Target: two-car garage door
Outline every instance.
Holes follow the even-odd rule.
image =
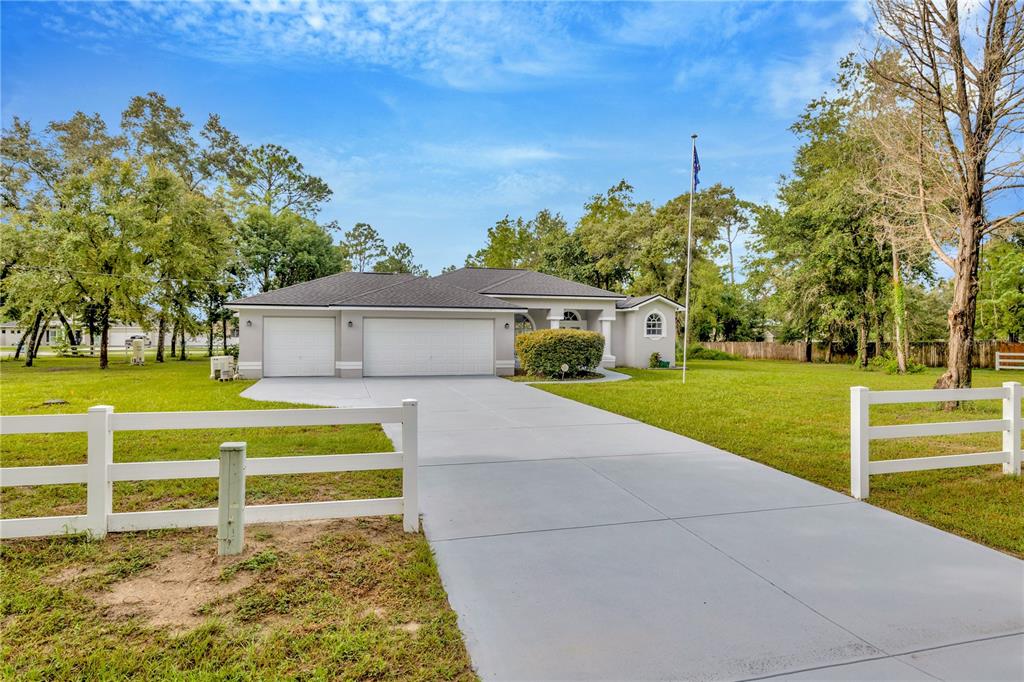
[[[367,318],[363,319],[363,376],[471,375],[494,374],[494,319]],[[263,317],[263,375],[267,377],[310,376],[335,376],[335,317]]]
[[[363,376],[463,375],[494,374],[494,319],[364,318],[363,343]]]

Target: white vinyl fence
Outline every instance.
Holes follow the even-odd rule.
[[[1004,352],[1000,351],[996,353],[995,370],[1010,370],[1015,369],[1020,370],[1024,370],[1024,352]]]
[[[878,474],[981,465],[1002,464],[1004,473],[1014,475],[1021,474],[1021,419],[1022,388],[1019,382],[1005,382],[1002,387],[991,388],[873,391],[863,386],[851,387],[851,491],[854,498],[863,499],[869,496],[869,476]],[[869,409],[870,405],[977,400],[1002,400],[1002,419],[896,425],[871,426],[869,422]],[[875,440],[990,432],[1002,432],[1002,447],[1001,451],[874,461],[870,461],[870,441]]]
[[[132,413],[115,413],[111,406],[94,406],[84,414],[0,417],[0,435],[87,432],[87,464],[0,468],[0,487],[87,483],[87,512],[82,515],[0,519],[0,539],[86,532],[99,539],[110,532],[218,525],[218,508],[209,508],[113,513],[112,507],[114,481],[130,481],[220,477],[220,462],[216,459],[113,463],[113,432],[130,431],[334,425],[372,423],[402,423],[402,451],[389,453],[270,457],[243,459],[244,476],[317,473],[389,469],[403,469],[403,497],[389,498],[245,506],[245,523],[257,523],[384,515],[403,515],[405,531],[414,532],[419,528],[417,486],[417,400],[403,400],[401,406],[344,408]]]

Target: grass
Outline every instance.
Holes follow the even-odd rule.
[[[931,388],[940,371],[936,370],[901,377],[859,370],[847,365],[826,365],[748,360],[744,361],[692,361],[685,386],[678,371],[620,369],[633,377],[630,381],[585,385],[543,385],[538,388],[679,433],[848,494],[849,490],[849,386],[862,385],[878,390]],[[1002,475],[999,465],[881,475],[871,477],[871,503],[1024,558],[1024,479]],[[1001,450],[1000,434],[984,434],[877,441],[872,443],[872,459],[880,459]],[[871,412],[872,425],[999,418],[1002,410],[997,400],[967,403],[952,415],[931,404],[874,406]],[[975,370],[974,386],[997,386],[1018,376],[989,370]]]
[[[7,541],[0,548],[0,609],[3,631],[1,672],[3,679],[476,679],[428,546],[422,535],[404,534],[398,517],[248,527],[246,552],[239,557],[217,558],[214,528],[115,534],[98,543],[79,537]],[[286,403],[253,402],[238,395],[253,382],[210,382],[206,357],[133,367],[113,355],[111,369],[101,373],[94,358],[38,358],[32,369],[10,361],[0,362],[0,410],[4,414],[78,413],[97,403],[113,405],[116,411],[255,409],[295,407]],[[216,458],[221,441],[246,440],[250,457],[391,451],[393,446],[378,424],[349,426],[129,432],[115,434],[115,461]],[[400,496],[401,471],[254,477],[247,480],[247,502],[259,503]],[[217,482],[209,479],[115,483],[114,511],[216,506]],[[5,435],[0,443],[3,467],[85,462],[85,434]],[[2,489],[2,517],[84,513],[86,489],[81,484]],[[49,398],[69,401],[65,405],[44,406]]]

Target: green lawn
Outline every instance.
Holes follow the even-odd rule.
[[[5,541],[0,549],[0,610],[4,635],[0,644],[3,679],[296,679],[476,679],[425,538],[403,533],[399,517],[248,527],[246,552],[239,557],[217,558],[214,528],[111,535],[100,543],[71,538]],[[111,368],[101,373],[94,358],[38,358],[32,369],[10,361],[0,362],[0,410],[4,414],[80,413],[95,404],[112,404],[116,411],[251,409],[295,407],[286,403],[253,402],[238,396],[251,382],[220,383],[209,380],[207,358],[133,367],[114,355]],[[334,427],[131,432],[115,434],[115,461],[216,458],[221,441],[247,441],[249,457],[390,451],[393,447],[378,424]],[[258,503],[399,496],[401,471],[254,477],[247,480],[247,502]],[[121,511],[216,506],[216,479],[115,483],[114,510]],[[85,462],[85,434],[7,435],[0,440],[0,460],[4,467]],[[3,518],[84,513],[84,485],[3,488],[0,498]],[[67,405],[44,406],[48,399],[66,399]]]
[[[742,361],[692,361],[685,386],[678,371],[624,370],[635,378],[628,381],[585,385],[543,385],[538,388],[677,432],[845,493],[849,493],[849,386],[862,385],[878,390],[931,388],[939,373],[939,369],[902,377],[858,370],[848,365],[826,365],[746,360]],[[999,465],[871,476],[871,503],[1024,558],[1024,479],[1002,475]],[[1000,450],[999,433],[872,442],[872,459],[879,459]],[[978,401],[950,414],[931,404],[873,406],[871,413],[872,424],[999,418],[1002,409],[997,401]],[[974,371],[974,386],[985,387],[1023,378],[1019,372]]]

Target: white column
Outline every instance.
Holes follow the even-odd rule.
[[[402,439],[401,446],[403,458],[403,525],[405,532],[419,532],[419,527],[417,471],[418,459],[418,401],[414,399],[403,399],[402,404],[403,420],[401,425],[402,431]]]
[[[616,358],[612,353],[612,324],[615,319],[615,317],[603,316],[598,319],[601,325],[601,332],[604,338],[604,348],[602,362],[603,367],[615,367]]]
[[[554,329],[560,328],[564,313],[564,309],[560,307],[553,307],[549,309],[547,318],[549,322],[549,326]]]
[[[225,442],[220,445],[218,505],[218,555],[238,555],[244,550],[246,442]]]

